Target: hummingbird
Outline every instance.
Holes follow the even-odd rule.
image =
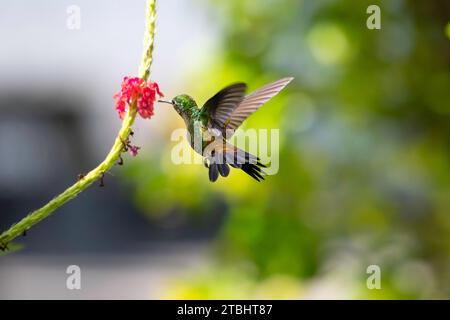
[[[258,182],[264,179],[266,165],[261,163],[259,158],[233,145],[227,141],[246,119],[280,91],[293,80],[293,77],[286,77],[268,84],[246,95],[247,85],[243,82],[239,82],[228,85],[205,102],[200,109],[195,100],[187,94],[176,95],[171,101],[157,100],[163,103],[171,104],[184,121],[187,129],[187,138],[191,146],[196,152],[204,157],[204,166],[209,169],[209,180],[214,183],[220,176],[227,177],[230,172],[229,166],[243,171]]]

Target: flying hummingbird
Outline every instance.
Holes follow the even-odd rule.
[[[221,90],[212,97],[200,109],[192,97],[186,94],[182,94],[175,97],[170,101],[159,100],[159,102],[171,104],[184,121],[188,132],[187,137],[192,148],[198,153],[204,157],[204,164],[209,170],[209,180],[214,183],[218,178],[219,174],[224,177],[228,176],[230,171],[228,165],[242,170],[257,181],[264,180],[265,173],[262,168],[266,167],[259,158],[231,144],[227,141],[238,127],[252,114],[270,99],[283,89],[294,78],[286,77],[271,83],[245,96],[247,85],[242,82],[232,84]]]

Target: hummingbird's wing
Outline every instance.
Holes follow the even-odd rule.
[[[201,109],[201,113],[206,114],[211,121],[211,126],[220,130],[222,130],[225,122],[229,117],[232,112],[239,104],[244,98],[247,85],[241,82],[230,85],[221,90],[207,101]]]
[[[222,129],[223,135],[229,138],[229,133],[227,136],[226,131],[229,130],[232,132],[238,128],[247,118],[257,110],[264,104],[274,96],[280,92],[283,88],[293,80],[293,77],[286,77],[266,85],[244,97],[237,107],[232,110],[227,119],[223,122],[224,126]]]

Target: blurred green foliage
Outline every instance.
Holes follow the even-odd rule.
[[[295,298],[316,297],[373,298],[450,298],[450,78],[449,3],[444,1],[382,1],[217,0],[207,2],[222,31],[219,50],[210,56],[203,69],[185,78],[202,80],[186,82],[186,90],[202,102],[224,85],[240,80],[250,84],[251,89],[284,76],[294,76],[296,81],[247,121],[246,127],[263,128],[280,128],[280,172],[259,184],[237,171],[213,185],[208,182],[206,171],[199,165],[173,165],[170,160],[171,143],[167,143],[158,154],[149,155],[128,166],[128,176],[136,186],[136,201],[143,210],[152,213],[165,213],[177,210],[185,213],[208,214],[216,201],[225,201],[228,217],[217,243],[217,266],[174,285],[171,297],[206,298],[243,297]],[[382,272],[382,290],[368,290],[366,268],[372,264],[380,265]],[[368,30],[366,9],[372,3],[381,7],[381,30]],[[181,126],[181,122],[171,123],[172,128]]]

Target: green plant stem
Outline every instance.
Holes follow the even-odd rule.
[[[121,128],[110,151],[106,157],[96,168],[92,170],[63,192],[54,198],[41,208],[34,211],[29,214],[0,235],[0,249],[6,249],[9,242],[48,216],[65,203],[74,198],[80,193],[101,177],[116,163],[124,149],[123,142],[128,140],[136,115],[137,111],[134,103],[128,110],[123,120]],[[146,28],[144,40],[144,46],[142,58],[139,70],[139,77],[145,80],[149,77],[152,58],[155,28],[156,8],[155,0],[147,0],[146,7]]]

